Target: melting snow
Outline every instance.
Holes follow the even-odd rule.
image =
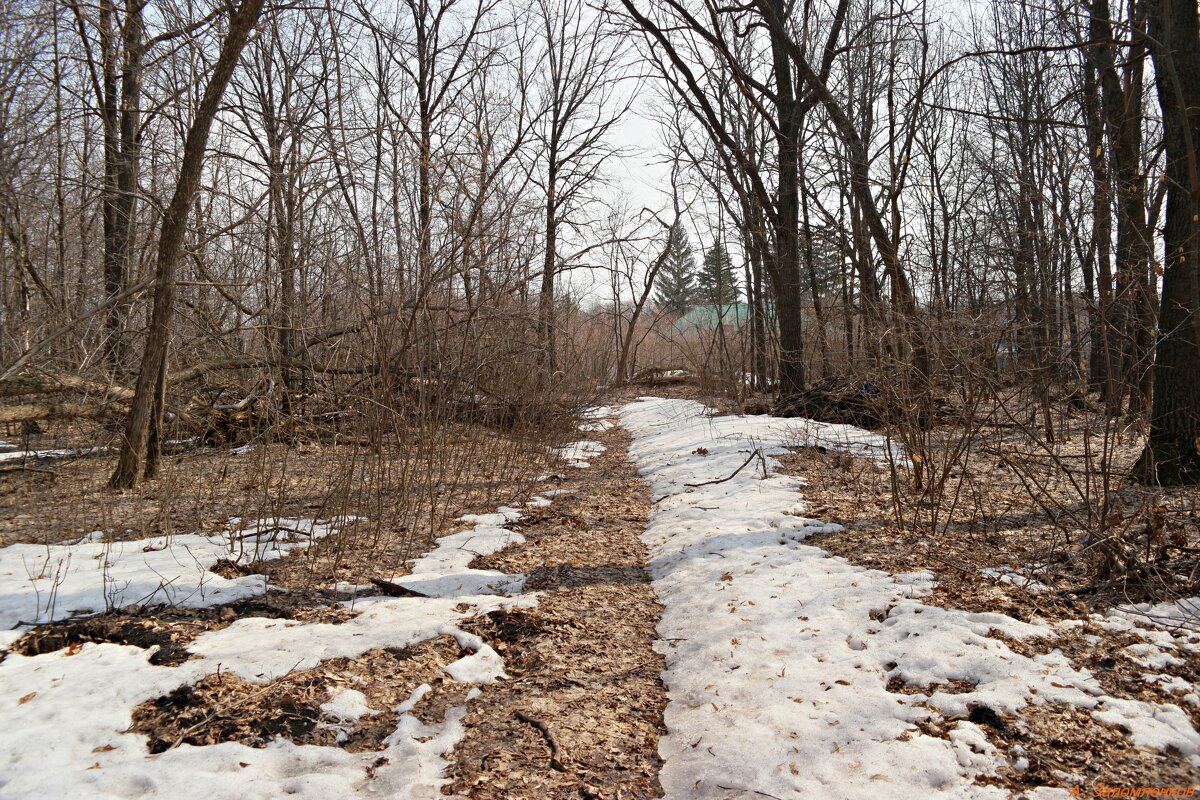
[[[324,712],[341,720],[352,721],[368,715],[376,715],[380,712],[370,708],[364,693],[353,689],[343,689],[336,693],[330,701],[321,705],[320,709]]]
[[[20,450],[0,453],[0,463],[46,460],[54,460],[66,458],[75,458],[96,455],[102,455],[108,452],[108,447],[90,447],[86,448],[51,449],[43,450]]]
[[[588,440],[583,440],[558,448],[552,448],[551,453],[567,461],[572,468],[587,468],[591,465],[586,459],[591,456],[604,452],[607,448],[599,442]]]
[[[995,630],[1017,639],[1054,634],[1050,626],[1024,623],[1000,614],[969,613],[925,605],[917,599],[933,588],[929,574],[893,575],[852,565],[802,541],[814,533],[840,531],[840,526],[803,517],[802,479],[771,473],[784,444],[818,443],[876,456],[887,454],[885,439],[853,427],[765,417],[719,416],[694,401],[644,398],[621,409],[622,423],[634,434],[631,454],[650,483],[655,506],[645,540],[650,550],[653,585],[664,608],[657,645],[666,657],[667,731],[658,748],[665,761],[660,778],[668,798],[788,797],[897,798],[1004,797],[1002,790],[973,783],[1007,761],[971,722],[959,722],[946,740],[923,734],[915,723],[936,714],[963,714],[979,704],[1002,714],[1033,704],[1060,702],[1091,710],[1097,719],[1127,728],[1134,743],[1161,748],[1173,746],[1200,763],[1200,737],[1177,705],[1159,706],[1108,697],[1088,670],[1075,670],[1059,652],[1028,659],[987,634]],[[910,695],[886,691],[892,677],[928,690]],[[936,683],[968,681],[975,691],[955,694],[936,690]],[[757,450],[763,462],[748,467]]]
[[[1008,569],[990,568],[981,568],[978,573],[1001,583],[1008,583],[1025,589],[1036,594],[1043,594],[1053,591],[1050,587],[1020,572]]]
[[[196,607],[226,603],[266,592],[265,577],[258,575],[225,578],[210,571],[211,566],[224,558],[241,564],[274,559],[337,531],[354,520],[348,517],[324,522],[302,519],[257,520],[244,525],[238,518],[230,521],[231,529],[213,534],[191,534],[135,540],[106,542],[102,532],[94,532],[71,544],[47,545],[18,544],[0,549],[0,628],[10,628],[19,622],[38,623],[125,606],[163,603],[185,607]]]
[[[436,550],[413,563],[413,573],[399,582],[433,596],[410,598],[369,597],[344,604],[357,615],[341,625],[248,617],[198,637],[188,649],[198,657],[173,668],[149,664],[153,650],[104,643],[31,657],[10,653],[0,665],[0,704],[7,724],[0,728],[0,797],[194,797],[201,791],[206,798],[265,800],[287,795],[315,800],[352,796],[422,799],[439,797],[448,755],[462,736],[465,705],[450,709],[441,723],[427,724],[408,713],[431,687],[424,685],[396,709],[400,720],[382,752],[353,753],[334,747],[299,746],[280,738],[261,750],[230,742],[200,748],[184,744],[153,757],[147,753],[145,736],[127,733],[135,706],[218,671],[233,673],[252,683],[264,683],[335,657],[354,657],[376,647],[401,647],[448,633],[469,653],[444,668],[451,680],[482,685],[504,677],[502,658],[479,638],[456,627],[459,620],[500,608],[533,606],[537,596],[508,597],[503,593],[518,590],[524,577],[468,568],[473,556],[493,552],[521,538],[502,526],[520,517],[516,510],[502,507],[497,513],[463,518],[474,527],[441,539]],[[210,573],[202,593],[194,574],[218,558],[231,557],[229,537],[173,537],[169,547],[144,552],[147,542],[77,544],[69,551],[35,547],[44,559],[63,561],[59,591],[80,584],[71,597],[104,597],[98,576],[102,569],[87,562],[103,559],[132,586],[157,586],[166,576],[177,591],[190,584],[178,597],[192,604],[223,603],[243,592],[263,590],[262,581],[226,587]],[[342,722],[375,712],[358,691],[346,690],[330,699],[322,709]],[[255,524],[253,537],[240,539],[247,551],[274,557],[286,552],[290,543],[268,537],[269,526]],[[4,595],[10,619],[27,614],[25,591]],[[0,553],[8,566],[28,564],[33,554],[8,548]],[[291,523],[287,527],[306,531],[306,541],[333,530]],[[21,631],[4,631],[0,645],[10,645]],[[59,608],[80,605],[77,598]]]

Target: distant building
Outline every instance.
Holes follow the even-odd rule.
[[[747,303],[735,303],[724,306],[706,305],[694,307],[671,324],[670,332],[676,334],[685,334],[697,332],[711,333],[716,330],[718,324],[739,328],[749,324],[751,309]]]

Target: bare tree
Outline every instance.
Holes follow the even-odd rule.
[[[200,180],[209,133],[223,96],[251,32],[258,20],[265,0],[243,0],[231,17],[217,60],[183,147],[183,158],[173,196],[163,215],[156,262],[152,317],[117,467],[110,479],[112,488],[131,488],[144,476],[152,477],[157,467],[167,379],[167,357],[176,288],[176,268],[183,245],[187,221]]]
[[[538,308],[538,337],[547,371],[558,370],[555,310],[556,283],[566,266],[564,239],[565,230],[580,231],[587,225],[583,215],[594,198],[605,156],[611,153],[609,134],[627,109],[627,102],[618,97],[618,87],[624,75],[619,39],[606,29],[603,18],[581,0],[568,0],[562,3],[539,0],[534,12],[545,52],[545,72],[535,84],[540,122],[533,131],[540,150],[531,168],[544,195],[542,259]]]

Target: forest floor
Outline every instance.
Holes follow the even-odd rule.
[[[850,427],[716,412],[675,392],[676,400],[616,397],[580,422],[581,436],[544,475],[503,491],[509,506],[487,507],[487,488],[461,496],[433,548],[397,565],[347,551],[379,526],[323,499],[319,452],[290,454],[291,502],[229,532],[162,535],[154,520],[188,525],[127,496],[104,508],[116,536],[76,538],[101,468],[64,466],[77,501],[62,501],[38,473],[8,477],[0,536],[0,656],[0,705],[10,722],[0,734],[0,798],[60,795],[194,797],[265,798],[352,796],[501,798],[1066,797],[1074,786],[1195,787],[1200,780],[1200,643],[1195,600],[1136,605],[1137,596],[1076,597],[1077,565],[1041,570],[1054,530],[1014,498],[987,530],[904,524],[887,502],[893,465],[905,457],[882,437]],[[238,498],[225,497],[194,530],[218,530]],[[255,471],[229,458],[194,469],[244,469],[248,497],[260,492]]]

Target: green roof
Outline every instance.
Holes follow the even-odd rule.
[[[720,307],[712,305],[694,307],[674,322],[671,327],[674,332],[683,333],[698,330],[715,330],[719,322],[737,327],[748,323],[751,309],[749,305],[744,303],[736,303]]]

